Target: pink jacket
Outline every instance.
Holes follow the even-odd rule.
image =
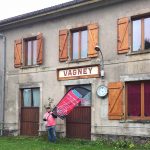
[[[55,126],[56,124],[55,118],[53,118],[52,113],[53,112],[48,113],[47,111],[44,115],[44,119],[48,120],[46,121],[46,125],[47,127],[50,126]]]

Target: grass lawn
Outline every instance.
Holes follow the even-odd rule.
[[[136,145],[131,143],[128,143],[128,144],[122,141],[122,144],[121,142],[109,143],[108,141],[100,140],[94,141],[80,140],[62,139],[58,139],[56,143],[51,143],[44,137],[22,137],[18,136],[20,137],[0,137],[0,150],[127,150],[131,149],[138,150],[148,150],[150,145],[149,143],[147,146],[147,148],[143,146]]]

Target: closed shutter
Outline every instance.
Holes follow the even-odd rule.
[[[123,115],[123,87],[124,87],[122,82],[115,82],[113,83],[109,83],[108,87],[109,89],[108,101],[109,101],[108,111],[108,115],[109,119],[116,120],[122,119]]]
[[[66,29],[64,30],[60,30],[59,33],[59,61],[62,61],[60,62],[65,61],[68,59],[68,30]]]
[[[43,60],[43,37],[42,33],[41,33],[37,35],[37,64],[42,64]]]
[[[15,40],[14,53],[14,67],[16,68],[21,67],[22,63],[22,39],[18,40]]]
[[[98,35],[99,29],[98,24],[91,24],[89,25],[88,26],[88,57],[97,57],[98,56],[98,52],[96,51],[95,50],[95,46],[98,45]]]
[[[118,19],[118,21],[117,26],[118,30],[117,34],[118,32],[117,39],[117,47],[118,53],[127,53],[129,50],[129,19],[127,18],[120,18],[122,19]]]

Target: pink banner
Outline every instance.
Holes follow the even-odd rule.
[[[78,105],[78,104],[81,100],[80,101],[81,95],[81,94],[74,89],[75,90],[70,90],[61,100],[54,109],[53,113],[59,117],[63,119],[66,116],[72,111],[74,107]]]

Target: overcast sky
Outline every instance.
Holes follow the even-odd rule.
[[[0,0],[1,4],[0,5],[0,20],[1,20],[12,17],[23,14],[37,10],[45,8],[56,5],[62,3],[64,3],[72,0]]]

